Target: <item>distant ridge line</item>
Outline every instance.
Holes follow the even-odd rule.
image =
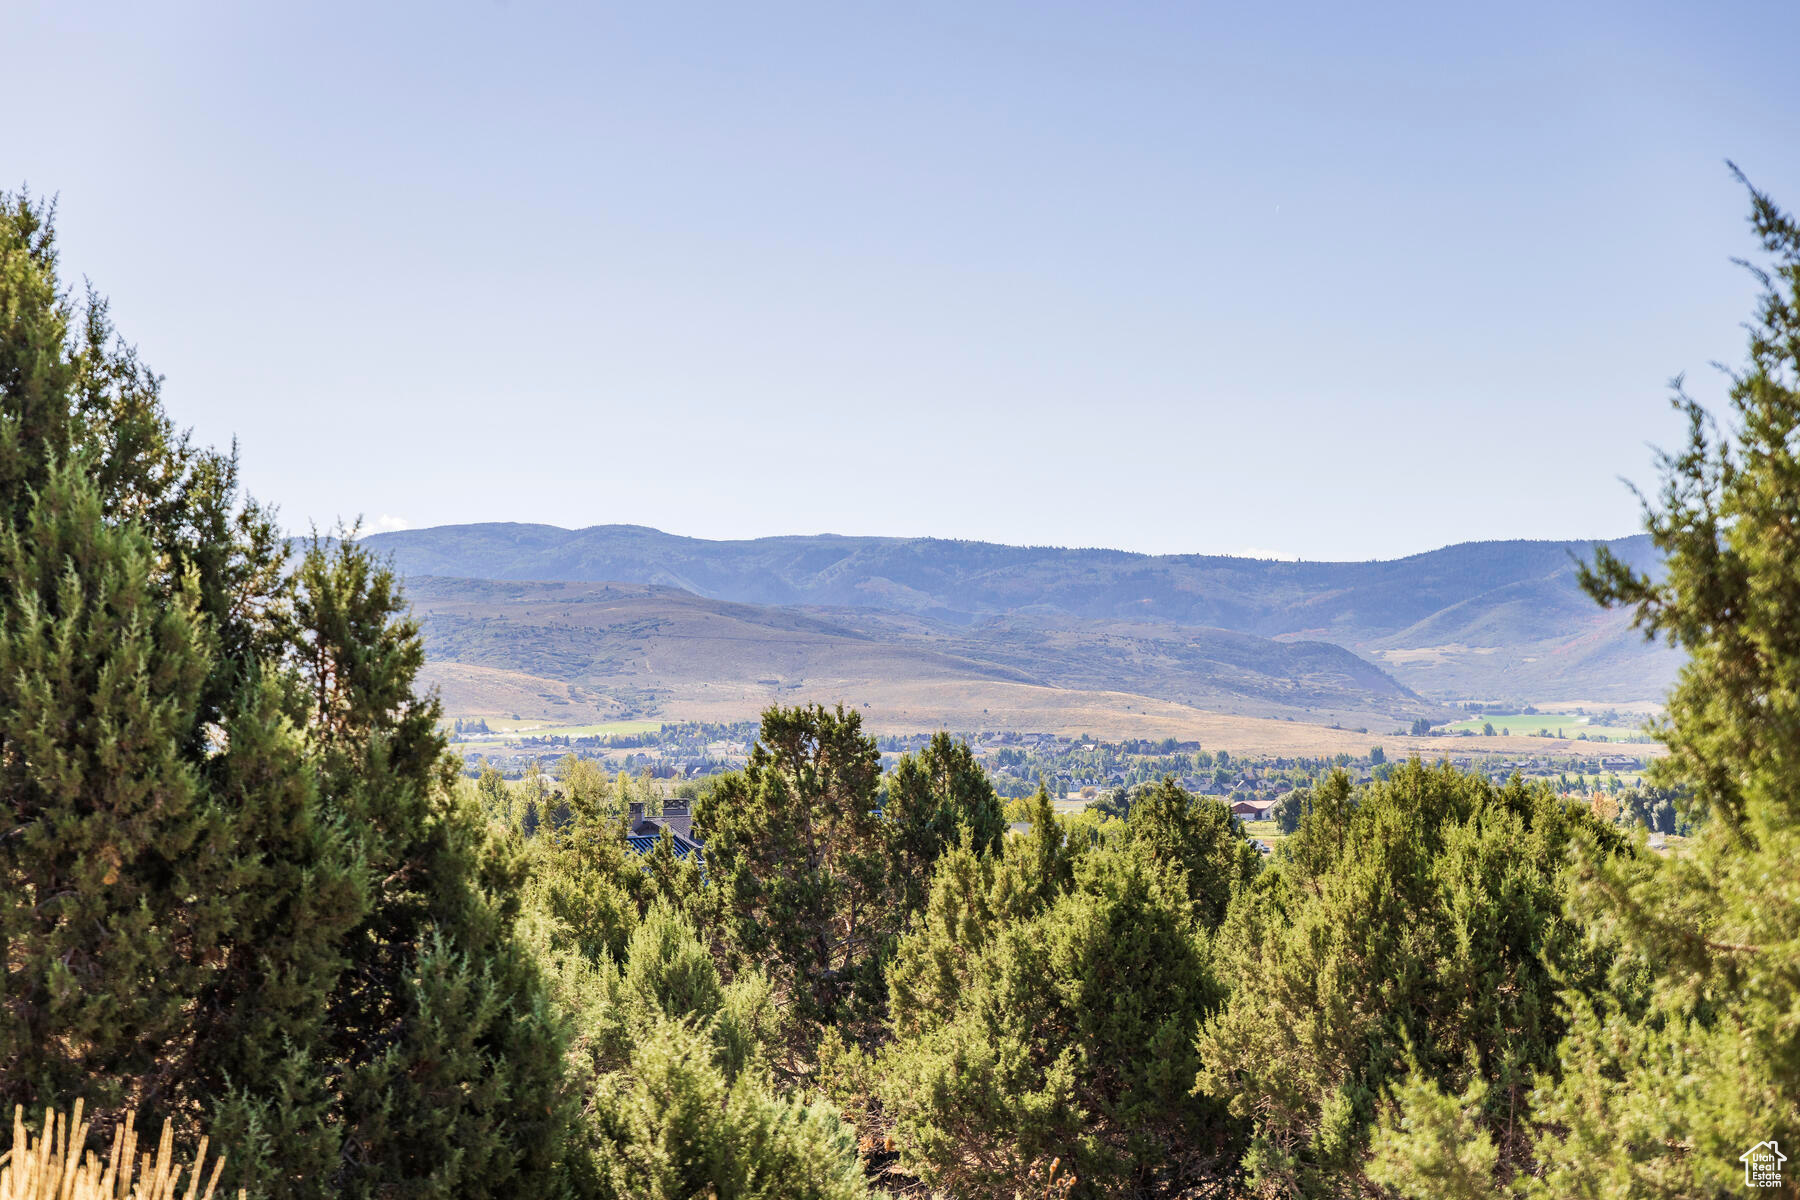
[[[1516,540],[1460,543],[1400,559],[1334,563],[1210,555],[1151,555],[1121,550],[1015,546],[953,539],[794,535],[730,542],[681,537],[643,526],[602,525],[576,530],[535,524],[492,522],[372,534],[363,541],[408,578],[580,584],[608,583],[673,588],[700,598],[777,609],[891,614],[902,624],[882,633],[917,649],[930,639],[963,641],[965,658],[1019,663],[1021,629],[1031,629],[1072,656],[1106,645],[1115,655],[1158,658],[1163,691],[1180,696],[1180,631],[1222,631],[1272,641],[1299,639],[1340,647],[1424,699],[1511,696],[1524,700],[1649,700],[1663,696],[1681,660],[1671,650],[1646,644],[1625,614],[1600,609],[1579,588],[1577,564],[1601,544],[1641,571],[1657,570],[1656,552],[1646,534],[1608,541]],[[1240,668],[1270,681],[1280,675],[1283,652],[1266,645]],[[1090,656],[1081,671],[1086,686],[1106,687],[1108,675]],[[1231,670],[1212,659],[1205,672],[1218,684]]]
[[[712,538],[670,532],[651,526],[632,523],[602,523],[580,527],[565,527],[549,523],[505,521],[452,523],[364,534],[360,540],[373,545],[413,535],[484,529],[517,529],[550,531],[572,537],[615,531],[648,534],[687,543],[723,546],[752,546],[807,541],[858,543],[916,543],[1039,552],[1104,554],[1143,559],[1195,562],[1222,561],[1284,564],[1290,566],[1311,566],[1401,563],[1448,551],[1476,547],[1534,546],[1593,547],[1648,539],[1644,533],[1594,538],[1525,538],[1479,539],[1451,543],[1394,557],[1320,559],[1303,557],[1293,558],[1199,552],[1151,552],[1104,546],[1004,542],[985,539],[944,537],[933,535],[846,534],[834,532],[769,534],[751,538]],[[291,541],[305,540],[297,535]]]

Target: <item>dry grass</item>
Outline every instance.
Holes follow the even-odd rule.
[[[414,580],[412,597],[431,629],[424,678],[439,686],[451,715],[520,717],[574,724],[642,715],[689,716],[689,706],[753,713],[765,705],[824,694],[879,711],[905,702],[907,691],[1009,685],[1029,691],[1157,697],[1191,709],[1346,724],[1409,724],[1414,716],[1443,714],[1399,690],[1369,664],[1333,647],[1245,646],[1240,635],[1127,622],[1020,619],[965,626],[867,609],[818,611],[724,603],[666,589],[623,584],[525,583],[465,580]]]
[[[219,1154],[202,1188],[208,1148],[207,1138],[202,1138],[190,1168],[175,1161],[172,1126],[165,1123],[155,1152],[139,1154],[134,1119],[130,1116],[116,1129],[107,1160],[90,1151],[82,1153],[92,1126],[83,1120],[83,1103],[77,1100],[72,1116],[65,1119],[55,1111],[47,1112],[42,1133],[34,1138],[26,1126],[23,1105],[15,1110],[11,1150],[0,1156],[0,1200],[212,1200],[226,1157]],[[190,1173],[185,1190],[181,1189],[183,1173]]]
[[[800,687],[731,683],[675,684],[652,717],[659,721],[694,720],[724,722],[755,720],[765,706],[816,701],[859,709],[866,728],[874,732],[904,734],[944,728],[965,732],[1004,730],[1092,736],[1108,741],[1143,738],[1197,740],[1207,749],[1254,756],[1361,756],[1379,744],[1391,758],[1477,755],[1587,757],[1615,754],[1662,754],[1662,747],[1520,736],[1415,738],[1383,732],[1380,717],[1368,717],[1370,733],[1300,721],[1205,710],[1176,702],[1126,692],[1068,689],[1004,681],[898,678],[812,679]],[[441,688],[447,716],[494,716],[515,711],[528,720],[558,727],[588,724],[605,715],[585,706],[548,704],[541,693],[567,694],[569,685],[517,673],[453,663],[433,663],[424,674]]]
[[[1204,748],[1251,756],[1331,756],[1343,752],[1359,758],[1381,745],[1390,759],[1417,755],[1431,762],[1440,757],[1478,756],[1579,758],[1616,754],[1664,754],[1661,745],[1606,743],[1522,736],[1416,737],[1393,735],[1372,724],[1368,733],[1321,724],[1217,712],[1132,693],[1075,690],[997,681],[883,680],[813,680],[800,689],[715,685],[676,689],[652,721],[753,721],[768,704],[840,703],[860,711],[866,728],[875,733],[909,734],[944,728],[967,733],[989,730],[1092,736],[1107,741],[1174,738],[1199,741]],[[571,717],[569,708],[536,709],[524,702],[515,711],[549,726],[535,732],[567,733],[588,723]],[[449,716],[495,716],[470,702],[474,697],[448,684],[452,672],[439,675]],[[457,666],[457,675],[484,670]]]
[[[1392,735],[1372,722],[1367,733],[1320,724],[1208,711],[1174,702],[1129,693],[1062,689],[1006,682],[903,681],[887,684],[860,681],[835,685],[826,681],[778,698],[787,705],[801,701],[838,702],[860,709],[865,727],[876,733],[913,733],[945,728],[963,732],[1006,730],[1092,736],[1105,741],[1174,738],[1199,741],[1203,748],[1253,756],[1330,756],[1342,752],[1361,758],[1373,746],[1382,746],[1390,759],[1417,755],[1427,760],[1468,755],[1587,757],[1624,753],[1658,755],[1664,748],[1654,745],[1624,745],[1536,737],[1417,737]],[[743,700],[682,699],[669,703],[666,718],[723,721],[755,719],[757,705]]]
[[[420,673],[421,684],[438,689],[449,716],[479,716],[491,718],[517,712],[524,720],[564,723],[585,723],[618,719],[621,707],[609,698],[596,696],[561,681],[546,679],[520,672],[453,662],[430,661]]]

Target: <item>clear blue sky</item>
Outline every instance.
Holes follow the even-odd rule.
[[[111,295],[120,327],[167,379],[170,410],[208,442],[239,437],[249,484],[295,527],[344,515],[421,525],[487,520],[643,524],[712,538],[827,531],[1333,558],[1387,557],[1472,538],[1605,536],[1634,531],[1637,509],[1617,477],[1652,481],[1647,444],[1675,438],[1663,384],[1684,369],[1701,396],[1720,395],[1710,360],[1738,361],[1754,286],[1728,259],[1753,252],[1727,156],[1788,205],[1800,208],[1800,3],[1423,4],[636,4],[10,3],[0,15],[12,116],[0,132],[0,180],[59,194],[66,267]]]

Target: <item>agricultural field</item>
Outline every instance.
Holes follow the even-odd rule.
[[[1583,711],[1540,711],[1529,713],[1479,714],[1443,727],[1446,732],[1481,734],[1486,726],[1491,725],[1496,735],[1507,729],[1512,737],[1535,737],[1542,731],[1554,738],[1576,740],[1585,735],[1588,741],[1639,742],[1645,736],[1641,714],[1616,712],[1590,713]]]

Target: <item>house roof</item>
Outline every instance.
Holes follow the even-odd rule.
[[[639,834],[633,834],[626,837],[628,847],[634,852],[641,855],[647,855],[653,851],[660,839],[660,835],[655,836]],[[699,856],[701,848],[684,838],[672,837],[675,858],[684,860],[691,855]]]
[[[664,832],[669,833],[677,859],[685,859],[692,855],[698,858],[703,854],[700,844],[667,821],[640,817],[631,826],[626,836],[627,845],[632,851],[641,855],[651,853]]]

